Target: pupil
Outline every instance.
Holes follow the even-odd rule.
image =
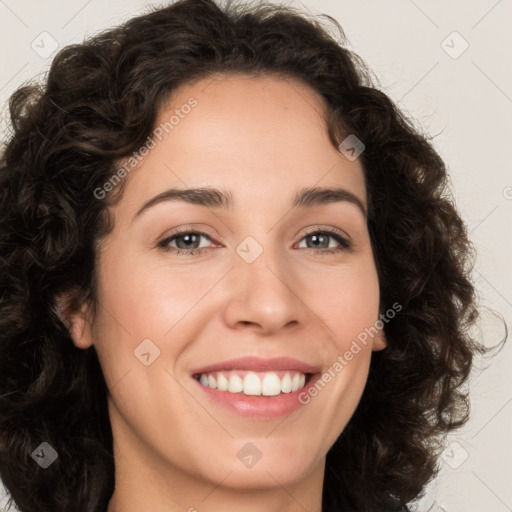
[[[314,240],[319,241],[317,240],[321,237],[324,237],[324,235],[311,235],[311,236]],[[317,245],[318,247],[318,244]]]
[[[197,236],[195,235],[183,235],[181,238],[184,240],[189,240],[187,241],[191,242],[190,238]],[[185,248],[189,248],[190,246],[190,244],[185,244]]]

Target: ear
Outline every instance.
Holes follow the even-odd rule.
[[[63,294],[56,297],[57,311],[58,316],[67,328],[75,346],[84,349],[88,348],[93,345],[91,326],[88,316],[88,310],[87,306],[73,307],[70,302],[70,294]]]
[[[387,346],[387,341],[383,329],[379,329],[378,333],[373,337],[372,350],[375,351],[379,351],[385,349]]]

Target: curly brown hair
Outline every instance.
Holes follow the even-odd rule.
[[[398,301],[403,310],[384,326],[387,348],[373,355],[367,384],[356,412],[327,455],[322,510],[384,511],[403,507],[418,496],[435,473],[444,435],[468,421],[467,381],[475,352],[484,350],[468,332],[479,316],[470,275],[475,251],[449,193],[446,167],[430,141],[376,85],[377,81],[361,59],[346,47],[346,38],[337,21],[326,15],[309,17],[293,8],[264,3],[216,5],[213,0],[180,0],[169,6],[148,12],[78,44],[66,46],[55,56],[44,84],[22,85],[9,99],[12,133],[1,154],[0,170],[0,475],[15,504],[23,512],[105,511],[115,485],[112,435],[107,408],[107,389],[94,347],[85,350],[75,347],[58,313],[57,296],[67,292],[71,312],[86,300],[96,312],[97,300],[96,262],[98,244],[114,227],[108,208],[121,199],[124,183],[100,201],[93,192],[110,179],[118,162],[140,148],[152,130],[161,105],[178,86],[217,73],[275,74],[297,78],[322,95],[329,107],[328,130],[335,147],[349,134],[354,134],[366,144],[361,159],[367,187],[368,225],[379,278],[382,312]],[[59,461],[43,471],[30,456],[43,439],[58,451]]]

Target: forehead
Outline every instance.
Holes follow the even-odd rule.
[[[176,88],[159,111],[155,125],[160,137],[153,137],[154,144],[132,174],[126,191],[134,208],[142,201],[169,188],[213,187],[232,191],[236,209],[255,200],[271,205],[291,198],[300,188],[318,186],[343,186],[360,197],[365,205],[364,175],[359,160],[351,161],[345,158],[330,141],[326,125],[327,106],[320,94],[298,80],[276,76],[253,77],[239,74],[231,75],[217,74]]]

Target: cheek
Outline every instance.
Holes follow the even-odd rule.
[[[129,257],[120,257],[116,260],[105,258],[100,278],[102,285],[100,292],[103,303],[119,324],[113,328],[121,329],[130,334],[132,340],[153,336],[160,340],[182,318],[187,314],[208,290],[214,280],[212,276],[201,275],[196,278],[192,277],[190,268],[184,266],[167,267],[164,262],[155,262],[132,250]]]
[[[315,384],[314,390],[307,390],[308,395],[304,399],[318,400],[316,407],[322,411],[318,427],[326,432],[325,439],[332,444],[353,415],[366,384],[372,352],[372,338],[370,333],[375,333],[374,327],[379,317],[379,286],[377,273],[373,264],[364,266],[345,268],[323,288],[323,295],[318,296],[322,320],[329,326],[332,336],[329,354],[330,362],[319,383]]]
[[[153,342],[167,362],[175,360],[184,347],[184,343],[168,343],[169,339],[175,339],[176,334],[185,329],[191,334],[192,330],[187,322],[201,308],[198,304],[201,298],[206,295],[219,278],[212,274],[192,276],[189,268],[175,266],[171,269],[160,263],[148,262],[147,258],[137,255],[136,251],[127,252],[131,257],[123,257],[119,251],[116,258],[104,255],[98,278],[101,285],[99,290],[100,304],[98,315],[94,323],[93,336],[108,386],[115,385],[127,372],[144,366],[135,358],[140,346],[151,348]],[[151,369],[163,364],[163,357],[151,364]]]
[[[336,273],[323,276],[317,276],[323,284],[316,295],[315,302],[323,320],[329,327],[339,353],[348,349],[352,341],[360,335],[364,339],[364,333],[379,319],[379,306],[380,298],[378,277],[372,261],[362,265],[348,265],[342,268]]]

